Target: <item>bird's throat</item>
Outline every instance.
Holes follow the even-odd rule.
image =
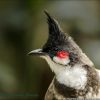
[[[74,67],[68,66],[63,70],[62,69],[62,73],[61,71],[60,73],[56,75],[56,77],[59,83],[63,84],[68,87],[70,87],[76,89],[84,89],[86,85],[87,81],[87,71],[83,68],[82,67],[80,64],[75,64],[77,65],[72,66]]]

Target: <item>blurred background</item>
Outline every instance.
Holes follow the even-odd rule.
[[[43,11],[47,9],[50,14],[58,21],[65,32],[70,34],[83,50],[90,58],[93,61],[97,68],[100,68],[100,1],[98,0],[54,0],[48,1],[50,0],[0,0],[0,100],[42,100],[47,89],[53,77],[53,74],[50,69],[47,63],[42,59],[38,57],[33,57],[27,56],[27,53],[32,50],[38,48],[42,47],[45,42],[46,42],[48,34],[48,28],[47,24],[46,17]]]

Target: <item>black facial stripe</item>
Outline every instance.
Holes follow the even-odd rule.
[[[71,51],[69,57],[70,61],[70,65],[72,65],[76,64],[79,60],[79,59],[78,55],[72,52]]]

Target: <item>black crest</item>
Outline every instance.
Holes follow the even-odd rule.
[[[47,16],[48,27],[49,29],[49,34],[47,42],[44,46],[43,49],[45,52],[54,51],[60,49],[62,49],[63,45],[65,45],[67,41],[67,37],[63,31],[61,29],[57,21],[49,15],[47,11],[44,11]]]

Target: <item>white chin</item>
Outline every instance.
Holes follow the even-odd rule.
[[[55,61],[57,63],[64,65],[69,65],[67,64],[71,61],[70,60],[67,56],[67,58],[65,58],[53,57],[53,61]]]

